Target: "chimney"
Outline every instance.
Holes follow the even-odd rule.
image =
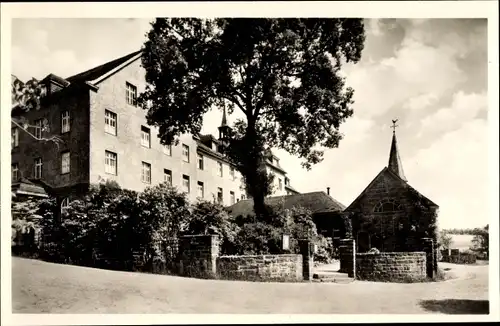
[[[327,187],[327,194],[330,195],[330,187]]]

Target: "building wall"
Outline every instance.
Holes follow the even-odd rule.
[[[218,186],[223,189],[223,201],[225,205],[230,205],[230,191],[235,192],[235,199],[241,199],[241,176],[235,171],[236,180],[232,180],[229,173],[229,165],[223,161],[223,177],[217,176],[217,160],[208,156],[204,156],[204,170],[198,170],[197,143],[190,134],[182,135],[177,146],[172,145],[172,156],[166,155],[157,135],[159,130],[147,125],[145,111],[140,108],[127,104],[126,99],[126,82],[135,85],[139,94],[145,87],[144,72],[140,66],[140,61],[136,60],[125,68],[100,83],[98,92],[90,92],[91,105],[90,116],[90,181],[96,183],[102,180],[114,180],[123,188],[141,191],[148,187],[164,181],[164,169],[172,170],[172,184],[182,190],[183,175],[190,176],[190,192],[188,196],[191,201],[197,201],[197,185],[198,181],[204,182],[204,199],[210,200],[217,195]],[[117,113],[117,136],[105,132],[105,109]],[[117,175],[105,173],[105,150],[117,153]],[[151,140],[151,148],[146,148],[141,145],[141,125],[150,128]],[[151,184],[141,182],[142,161],[151,164]],[[182,156],[182,144],[189,146],[189,162],[184,162]]]
[[[42,180],[54,187],[69,187],[81,183],[88,183],[89,179],[89,115],[88,111],[89,101],[88,93],[81,89],[67,89],[58,94],[54,94],[54,100],[44,105],[38,110],[32,110],[21,115],[26,118],[29,124],[33,125],[35,120],[47,118],[51,131],[42,133],[42,138],[49,138],[55,135],[61,138],[63,142],[58,145],[51,141],[36,140],[23,131],[19,129],[19,146],[11,150],[12,163],[19,163],[19,177],[34,178],[34,159],[41,157],[43,162],[42,171]],[[70,173],[61,175],[61,152],[70,150]],[[70,131],[61,135],[61,113],[66,110],[70,111]],[[34,128],[28,128],[29,132],[34,133]]]
[[[272,166],[267,165],[266,168],[267,172],[275,175],[273,182],[273,187],[271,196],[281,196],[288,195],[287,191],[285,188],[285,180],[286,174],[281,171],[272,167]],[[281,190],[279,187],[279,180],[281,180]]]

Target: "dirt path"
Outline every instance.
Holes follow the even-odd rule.
[[[447,313],[487,313],[488,287],[488,266],[451,266],[459,278],[439,283],[399,284],[368,282],[355,282],[348,284],[322,283],[260,283],[193,279],[169,276],[121,272],[54,264],[28,259],[13,258],[12,264],[13,312],[18,313],[236,313],[281,313],[352,314],[375,313],[394,314]]]

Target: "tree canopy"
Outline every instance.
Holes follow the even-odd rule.
[[[302,159],[304,167],[309,168],[322,160],[323,152],[317,147],[336,148],[342,138],[338,126],[353,114],[353,89],[346,86],[340,71],[344,63],[360,61],[365,39],[363,19],[294,19],[234,18],[206,19],[184,18],[158,18],[152,25],[143,48],[142,63],[146,71],[147,88],[139,97],[139,101],[147,111],[148,124],[159,127],[159,136],[163,144],[178,142],[178,136],[185,133],[200,134],[203,121],[203,115],[214,107],[227,107],[229,115],[236,109],[240,110],[246,118],[235,122],[230,133],[226,134],[224,151],[244,177],[248,193],[254,199],[257,216],[265,211],[264,198],[269,193],[270,178],[262,167],[266,148],[280,148]]]

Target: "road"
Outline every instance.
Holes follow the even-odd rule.
[[[417,314],[425,313],[444,314],[467,314],[488,313],[488,266],[471,266],[443,264],[441,268],[450,268],[457,278],[443,282],[410,284],[365,282],[357,281],[347,284],[325,283],[264,283],[233,281],[204,280],[170,276],[112,271],[49,263],[36,260],[12,258],[12,297],[13,313],[212,313],[219,313],[336,314]]]

